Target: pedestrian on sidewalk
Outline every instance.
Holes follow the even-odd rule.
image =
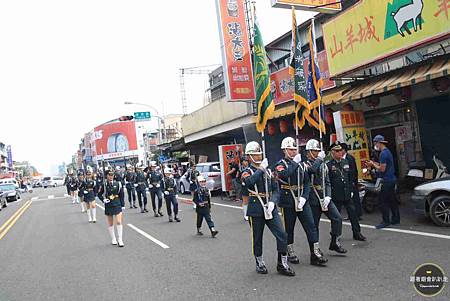
[[[120,247],[124,247],[123,238],[123,223],[122,207],[120,199],[120,193],[123,188],[121,182],[114,180],[114,171],[110,169],[107,173],[107,178],[104,198],[105,210],[105,214],[107,217],[108,229],[111,239],[112,245],[117,245]],[[115,234],[114,225],[114,220],[116,225],[117,235],[117,239]]]
[[[195,190],[193,194],[193,201],[196,205],[197,221],[197,235],[203,235],[201,230],[203,219],[205,219],[207,223],[213,238],[219,233],[215,230],[215,226],[210,212],[211,206],[211,194],[209,190],[206,186],[206,180],[203,176],[199,175],[197,178],[198,184],[199,184],[198,189]]]
[[[400,215],[397,198],[396,197],[396,191],[397,179],[395,174],[394,161],[392,153],[386,146],[388,143],[382,135],[376,135],[373,140],[375,150],[380,152],[380,163],[369,160],[366,164],[376,169],[377,173],[377,183],[382,186],[379,195],[379,204],[382,214],[382,222],[376,225],[377,230],[390,226],[388,225],[396,225],[400,224]]]

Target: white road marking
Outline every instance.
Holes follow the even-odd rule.
[[[449,239],[450,241],[450,236],[446,235],[439,234],[427,232],[416,231],[410,230],[406,230],[394,228],[388,228],[390,227],[386,228],[380,229],[380,231],[385,231],[401,233],[430,237],[445,239]],[[219,206],[242,210],[242,207],[211,202],[213,204]],[[373,229],[377,229],[372,225],[360,224],[361,228]],[[330,223],[331,221],[327,219],[322,218],[320,221]],[[351,223],[347,222],[343,222],[343,225],[346,225],[351,226]],[[183,200],[187,201],[191,201],[191,199],[183,198],[177,198]]]
[[[97,204],[95,205],[103,210],[105,210],[105,208],[101,205],[99,203],[95,203]]]
[[[140,229],[131,224],[127,224],[128,226],[134,230],[148,239],[152,241],[160,246],[164,249],[166,249],[170,248],[170,247],[152,236]]]
[[[69,197],[70,195],[69,196],[66,192],[64,195],[64,197]]]
[[[49,194],[48,199],[54,199],[56,197],[54,195],[50,195]]]
[[[34,200],[38,200],[39,197],[35,196],[37,197],[32,197],[31,200],[34,201]]]

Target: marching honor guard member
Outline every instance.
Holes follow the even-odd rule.
[[[83,213],[87,212],[86,204],[85,204],[83,199],[84,195],[85,180],[84,171],[80,170],[79,172],[77,184],[77,203],[80,203],[81,207],[81,212]]]
[[[136,193],[134,185],[136,174],[137,173],[133,172],[131,164],[127,166],[127,171],[125,174],[125,182],[128,198],[128,200],[130,204],[130,209],[135,208],[137,208],[136,203]]]
[[[330,176],[332,200],[339,212],[340,212],[343,205],[347,211],[351,223],[353,234],[353,240],[366,241],[366,237],[361,234],[361,229],[352,199],[353,195],[353,187],[349,162],[345,159],[342,158],[343,154],[343,147],[337,142],[331,146],[332,160],[327,163]]]
[[[187,177],[186,177],[189,182],[189,190],[191,193],[193,199],[194,193],[198,187],[197,177],[200,176],[200,173],[197,169],[196,171],[196,166],[195,162],[191,162]],[[196,205],[192,198],[193,207],[195,210],[196,206]]]
[[[243,187],[243,194],[249,196],[247,215],[249,218],[252,235],[252,247],[256,262],[256,273],[265,274],[269,273],[263,259],[263,252],[262,248],[264,227],[267,225],[270,230],[275,237],[277,243],[278,259],[277,270],[280,274],[288,276],[295,276],[294,270],[289,266],[287,256],[287,235],[283,228],[276,206],[279,200],[279,190],[277,181],[272,178],[271,172],[268,168],[268,163],[267,159],[262,160],[263,154],[260,146],[257,142],[253,141],[247,144],[245,151],[251,165],[242,173]],[[268,192],[266,189],[266,180],[267,184]]]
[[[124,247],[123,238],[123,227],[122,223],[123,217],[122,212],[122,208],[120,200],[120,193],[123,188],[121,182],[114,180],[114,172],[111,170],[107,172],[107,180],[105,186],[104,205],[105,203],[105,214],[107,217],[108,229],[113,245],[117,245],[120,247]],[[117,240],[115,235],[114,226],[114,217],[117,231]]]
[[[317,229],[315,226],[312,211],[308,200],[311,188],[309,176],[305,168],[301,162],[301,156],[297,151],[296,141],[291,137],[286,137],[281,144],[281,148],[285,156],[275,166],[277,178],[280,184],[280,200],[278,205],[281,209],[284,222],[285,229],[287,233],[287,239],[288,261],[294,264],[299,264],[299,259],[295,253],[293,244],[294,242],[294,232],[296,220],[298,218],[306,234],[308,240],[310,252],[310,263],[313,265],[323,266],[328,261],[323,255],[319,247],[319,239]]]
[[[201,229],[202,223],[204,218],[207,223],[213,238],[219,233],[215,228],[214,223],[211,217],[211,211],[210,213],[211,205],[211,200],[210,202],[211,196],[210,192],[206,186],[206,179],[201,175],[197,177],[197,179],[199,185],[198,189],[194,191],[193,200],[196,205],[197,221],[197,235],[203,235]]]
[[[152,163],[150,168],[152,168],[147,176],[147,179],[149,184],[150,194],[152,202],[152,208],[154,212],[154,216],[156,217],[163,216],[163,213],[161,211],[163,199],[162,194],[162,190],[161,186],[163,181],[163,177],[160,171],[156,169],[156,163]],[[158,206],[156,209],[156,198],[158,198]]]
[[[95,194],[96,188],[96,182],[93,177],[93,171],[92,169],[89,165],[87,168],[87,177],[85,181],[85,183],[83,187],[83,202],[86,204],[89,223],[96,223],[96,205],[95,201],[96,193]]]
[[[134,183],[134,186],[136,190],[138,199],[139,206],[141,210],[141,213],[148,212],[146,208],[147,204],[147,197],[146,190],[147,186],[146,177],[145,173],[143,171],[143,167],[140,163],[137,167],[137,171]]]
[[[70,191],[70,195],[72,199],[72,204],[74,204],[76,203],[78,199],[77,199],[78,181],[74,173],[72,172],[68,180],[68,184]]]
[[[326,155],[321,149],[319,142],[315,139],[311,139],[306,143],[307,160],[306,165],[311,181],[311,188],[309,200],[312,211],[313,212],[314,222],[318,235],[319,233],[320,218],[323,212],[331,221],[331,241],[328,249],[344,255],[348,251],[343,248],[340,242],[340,237],[342,234],[342,218],[334,203],[331,200],[331,187],[328,169],[326,164],[324,162]]]
[[[120,166],[116,166],[116,171],[114,175],[114,180],[115,180],[121,183],[123,188],[126,185],[125,184],[124,174],[123,174]],[[122,190],[120,196],[120,200],[122,208],[123,209],[125,209],[125,194],[123,189]]]
[[[165,198],[167,213],[169,218],[169,222],[173,222],[172,213],[172,205],[173,207],[174,218],[176,222],[181,222],[178,216],[177,185],[176,181],[174,178],[172,169],[166,167],[164,171],[165,177],[163,183],[163,187]]]

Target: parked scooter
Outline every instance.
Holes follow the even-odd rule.
[[[429,180],[438,179],[450,176],[448,170],[441,160],[435,154],[433,157],[433,162],[437,169],[435,177],[430,179],[426,179],[425,172],[426,166],[424,162],[419,162],[410,164],[410,167],[407,173],[405,180],[407,187],[412,189],[418,185],[423,183]]]

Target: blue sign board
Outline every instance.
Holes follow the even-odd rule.
[[[11,170],[13,167],[12,152],[11,147],[9,144],[6,148],[7,156],[7,157],[8,166]]]
[[[150,112],[134,112],[134,119],[138,121],[149,121],[151,119],[151,115]]]

